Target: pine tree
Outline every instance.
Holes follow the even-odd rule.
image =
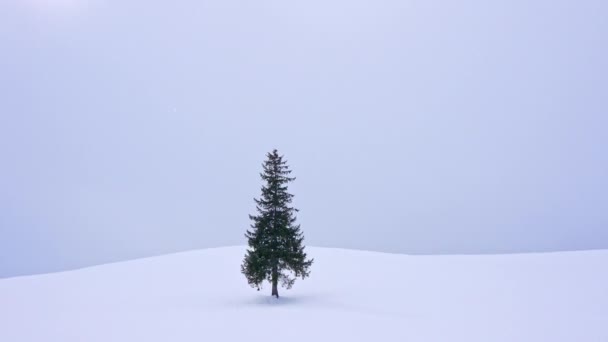
[[[304,238],[299,224],[296,224],[296,214],[299,210],[290,206],[294,196],[288,192],[288,184],[296,179],[290,177],[291,171],[281,155],[275,150],[267,155],[267,159],[263,165],[263,171],[260,175],[265,184],[261,190],[261,199],[255,199],[257,215],[250,215],[251,229],[247,231],[245,235],[248,240],[248,249],[241,267],[242,272],[251,286],[259,290],[266,279],[272,284],[272,295],[279,299],[278,288],[279,280],[285,288],[290,289],[298,277],[305,278],[309,276],[312,259],[308,260],[304,248],[303,242]]]

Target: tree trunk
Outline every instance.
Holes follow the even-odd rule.
[[[278,271],[276,267],[274,267],[272,271],[272,296],[274,296],[277,298],[279,298],[278,289]]]

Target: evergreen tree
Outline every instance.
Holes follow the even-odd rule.
[[[303,279],[309,276],[312,259],[308,260],[304,248],[303,242],[304,238],[296,219],[297,209],[290,206],[293,196],[289,193],[287,184],[296,179],[290,177],[291,171],[281,155],[275,150],[267,155],[267,159],[263,165],[263,171],[260,175],[265,183],[261,190],[261,199],[255,199],[257,215],[249,215],[252,221],[251,229],[246,232],[249,248],[245,256],[241,269],[250,285],[260,290],[263,282],[267,279],[272,285],[272,295],[279,299],[278,288],[278,282],[288,289],[294,284],[296,278],[300,277]]]

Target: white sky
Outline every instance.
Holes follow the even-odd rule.
[[[299,179],[292,187],[308,244],[408,253],[478,253],[598,248],[608,248],[608,136],[607,2],[598,0],[476,1],[319,0],[299,1],[260,0],[154,1],[10,0],[0,5],[0,276],[58,269],[193,248],[241,244],[259,185],[258,174],[265,153],[275,147],[285,153]]]

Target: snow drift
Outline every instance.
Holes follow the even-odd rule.
[[[258,293],[249,287],[239,270],[245,247],[228,247],[182,253],[100,266],[67,272],[0,280],[0,341],[130,341],[442,341],[608,341],[608,278],[605,271],[608,251],[598,251],[486,256],[412,256],[336,249],[308,248],[309,254],[315,258],[311,278],[297,282],[291,291],[282,290],[282,299],[270,298],[269,287]]]

